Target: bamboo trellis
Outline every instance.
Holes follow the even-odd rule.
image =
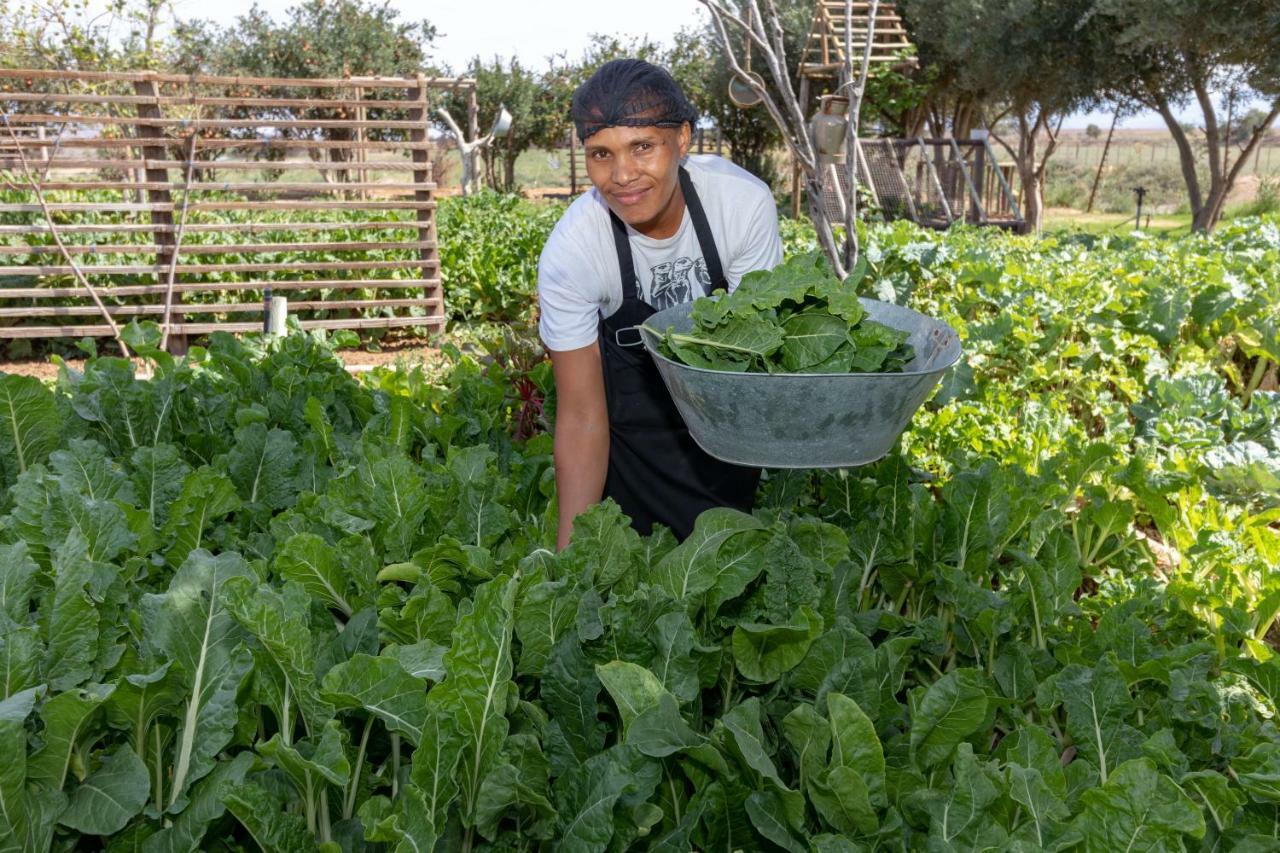
[[[444,319],[429,133],[432,92],[459,91],[474,99],[474,80],[429,77],[306,79],[0,69],[0,339],[112,335],[107,317],[164,319],[173,336],[260,329],[263,289],[288,294],[303,328],[350,329],[405,327],[443,328]],[[92,303],[79,275],[89,279],[105,305]],[[65,250],[50,240],[55,227]]]

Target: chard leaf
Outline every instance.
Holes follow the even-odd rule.
[[[241,823],[261,849],[283,853],[308,853],[319,850],[301,815],[286,813],[275,798],[260,786],[253,783],[244,783],[230,788],[226,795],[225,806]]]
[[[827,361],[848,339],[848,323],[839,317],[817,311],[794,315],[782,326],[786,336],[781,351],[781,365],[786,372],[798,372],[810,366]]]
[[[314,596],[326,600],[348,618],[354,613],[348,579],[338,561],[335,549],[317,535],[309,533],[301,533],[292,536],[282,544],[276,555],[274,569],[285,580],[296,581]]]
[[[381,720],[390,731],[402,734],[416,747],[421,741],[427,716],[426,695],[426,681],[409,674],[396,659],[386,655],[375,656],[356,654],[349,661],[336,665],[325,674],[322,683],[322,698],[340,708],[363,708]]]
[[[910,743],[912,751],[923,766],[930,767],[945,761],[960,742],[977,731],[987,717],[987,695],[984,680],[978,672],[968,669],[957,669],[946,674],[927,688],[913,715],[910,731]]]
[[[239,428],[235,434],[235,444],[227,458],[227,471],[241,499],[251,506],[261,506],[271,510],[281,509],[291,504],[295,494],[295,482],[298,463],[296,441],[291,433],[278,429],[268,430],[264,424],[255,423]]]
[[[517,580],[502,576],[477,587],[472,612],[460,618],[454,630],[450,650],[445,656],[446,680],[431,690],[428,700],[433,711],[451,716],[455,721],[462,739],[462,756],[459,763],[465,820],[473,822],[480,783],[495,764],[509,728],[505,715],[513,668],[511,650]]]
[[[167,808],[177,813],[185,806],[189,787],[213,769],[217,756],[231,740],[237,716],[236,692],[252,666],[252,656],[245,644],[248,636],[228,612],[224,598],[225,585],[233,578],[253,578],[251,570],[240,556],[230,552],[215,557],[202,550],[193,551],[173,577],[166,593],[145,595],[140,602],[144,618],[145,644],[156,658],[173,660],[179,666],[185,690],[185,709],[176,734],[173,776],[169,786]]]
[[[668,693],[662,693],[655,704],[638,714],[626,731],[626,743],[647,756],[662,758],[683,750],[699,746],[707,740],[692,730],[680,715],[679,707],[674,697]]]
[[[115,689],[113,685],[92,684],[82,688],[72,689],[48,698],[38,713],[43,725],[43,746],[31,755],[27,762],[27,782],[43,785],[53,791],[60,791],[64,785],[67,771],[84,729],[95,712]]]
[[[171,825],[161,829],[142,843],[142,853],[189,853],[198,849],[209,826],[226,812],[224,801],[229,790],[243,783],[245,777],[258,759],[252,752],[244,751],[229,759],[218,763],[208,775],[193,786],[189,802],[186,808],[174,818]]]
[[[520,643],[520,655],[517,669],[523,675],[541,676],[556,644],[574,625],[580,594],[569,587],[568,580],[544,581],[522,589],[515,610],[515,631]]]
[[[722,577],[732,573],[733,569],[722,569],[717,558],[721,546],[739,534],[763,528],[763,524],[751,516],[729,508],[714,508],[699,515],[691,534],[686,540],[664,556],[651,570],[649,580],[677,600],[687,601],[713,588]]]
[[[885,760],[882,746],[874,725],[854,700],[837,693],[831,693],[827,695],[828,714],[831,730],[831,768],[846,767],[856,772],[865,784],[870,804],[882,808],[888,804],[885,792]]]
[[[748,680],[760,683],[771,683],[802,662],[814,640],[820,635],[823,627],[821,617],[808,607],[799,609],[788,626],[748,623],[739,624],[733,629],[732,640],[733,656],[739,671]]]
[[[643,667],[624,661],[614,661],[595,667],[597,676],[614,701],[618,709],[622,724],[624,738],[631,723],[636,717],[648,710],[657,706],[660,698],[667,693],[660,680],[651,672]]]
[[[136,815],[141,812],[150,792],[150,782],[146,766],[128,745],[123,745],[102,760],[102,764],[72,791],[67,808],[59,817],[58,822],[79,832],[91,835],[108,835],[118,832]]]
[[[270,656],[303,716],[309,731],[317,733],[334,714],[333,706],[321,699],[316,682],[309,626],[309,612],[310,600],[303,586],[293,582],[287,583],[280,592],[242,576],[228,579],[225,586],[224,599],[228,611],[244,630],[253,635]],[[279,720],[280,725],[292,732],[293,720]]]
[[[16,838],[25,827],[25,809],[24,798],[28,764],[26,722],[44,688],[35,687],[11,694],[0,702],[0,837]]]
[[[1107,780],[1112,769],[1122,762],[1138,754],[1142,738],[1126,721],[1134,707],[1127,683],[1119,671],[1113,654],[1107,654],[1093,670],[1077,664],[1068,665],[1042,684],[1037,693],[1037,705],[1046,709],[1061,703],[1067,714],[1067,730],[1083,756],[1089,759],[1099,770],[1103,783]]]
[[[190,554],[204,544],[204,535],[209,526],[241,506],[232,482],[224,475],[205,466],[190,473],[183,482],[179,496],[170,507],[169,516],[163,533],[173,543],[165,555],[169,564],[176,567],[182,565]]]
[[[1134,759],[1121,764],[1102,786],[1084,792],[1081,797],[1082,809],[1072,825],[1082,836],[1087,849],[1119,850],[1179,851],[1184,849],[1184,836],[1202,838],[1206,830],[1201,810],[1171,779],[1159,773],[1150,759]]]
[[[61,436],[60,420],[55,404],[54,395],[35,377],[0,374],[0,461],[0,484],[6,487],[15,481],[19,474],[45,461],[58,444]]]
[[[132,477],[133,488],[154,529],[161,529],[169,519],[171,505],[180,495],[184,481],[191,471],[190,467],[181,457],[178,448],[169,444],[162,444],[152,447],[139,447],[133,453],[130,460],[133,470]]]

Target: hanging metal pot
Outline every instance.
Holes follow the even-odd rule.
[[[820,108],[811,119],[810,126],[816,148],[820,154],[832,157],[837,157],[845,153],[849,101],[849,97],[828,95],[822,98]]]
[[[749,108],[759,105],[763,100],[762,96],[746,80],[735,74],[730,80],[728,87],[728,95],[731,102],[739,108]],[[765,80],[757,73],[748,71],[746,75],[763,87]]]

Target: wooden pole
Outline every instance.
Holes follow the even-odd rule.
[[[159,227],[154,231],[155,242],[160,248],[156,255],[156,267],[167,269],[175,268],[177,247],[173,231],[172,200],[168,188],[147,188],[148,201],[153,205],[167,205],[169,210],[153,208],[149,213],[151,223]],[[154,74],[149,74],[134,81],[135,94],[151,99],[136,104],[136,113],[139,118],[160,119],[163,115],[159,99],[158,87]],[[158,125],[140,124],[136,128],[137,137],[145,140],[163,140],[164,132]],[[163,144],[140,145],[142,157],[147,160],[165,160],[166,152]],[[168,170],[148,168],[144,170],[147,184],[167,184],[169,180]],[[188,348],[185,334],[173,334],[167,340],[172,352],[179,355],[184,354]],[[181,303],[181,294],[174,294],[174,299]],[[157,284],[164,281],[157,275]]]
[[[570,130],[569,138],[570,146],[570,154],[569,158],[570,172],[570,187],[571,195],[576,195],[578,191],[577,158],[578,144],[577,134],[575,130]]]
[[[1119,109],[1113,113],[1113,117],[1090,192],[1085,213],[1092,212],[1103,172],[1119,116]]]
[[[417,86],[408,90],[408,98],[418,104],[408,111],[410,119],[418,126],[410,132],[411,142],[425,142],[428,138],[429,109],[428,90],[425,77],[419,73],[417,77]],[[433,200],[432,175],[429,148],[417,147],[412,150],[412,159],[416,167],[413,173],[415,183],[429,185],[415,192],[414,197],[416,202],[429,202]],[[418,241],[436,243],[436,228],[433,209],[421,206],[415,214],[418,225]],[[421,273],[422,279],[431,279],[435,270],[436,248],[419,248],[419,258],[423,263]],[[423,297],[431,297],[430,286],[424,289]],[[461,152],[462,140],[458,140]]]

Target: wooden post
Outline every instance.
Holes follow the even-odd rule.
[[[792,162],[792,175],[791,202],[792,218],[798,219],[800,215],[802,187],[800,166],[793,155]],[[810,81],[808,76],[801,75],[799,91],[799,104],[802,115],[808,116],[810,91]],[[822,42],[824,58],[826,54],[826,37],[824,34]],[[820,6],[819,11],[824,14],[824,7]]]
[[[576,131],[571,129],[569,133],[570,151],[569,159],[570,175],[570,187],[571,195],[576,195],[578,178],[577,173],[577,157],[578,143]]]
[[[428,140],[429,115],[428,88],[423,75],[419,73],[416,80],[417,86],[408,90],[408,99],[417,103],[408,111],[409,119],[417,125],[409,131],[410,142],[421,144]],[[416,146],[411,152],[411,158],[416,167],[412,173],[414,184],[431,184],[432,174],[429,149]],[[418,241],[435,243],[437,237],[434,210],[420,207],[415,210],[415,216],[418,223]],[[428,269],[428,263],[436,260],[438,256],[436,248],[419,247],[418,253],[423,265],[420,276],[425,280],[433,278]],[[430,185],[414,192],[415,201],[425,202],[433,200],[434,190]],[[424,288],[423,297],[428,298],[433,295]],[[443,295],[441,291],[441,310],[443,314]]]
[[[363,165],[366,161],[366,152],[364,146],[366,131],[362,123],[366,120],[366,111],[364,105],[360,102],[364,97],[364,89],[360,86],[356,86],[353,91],[357,104],[355,110],[355,118],[362,124],[355,129],[355,139],[357,146],[354,151],[354,160],[359,166],[356,172],[358,182],[364,185],[368,180],[368,172]],[[357,197],[364,198],[370,197],[366,188],[361,188]]]
[[[157,269],[167,269],[173,261],[174,248],[173,217],[171,212],[152,209],[149,213],[150,222],[155,226],[154,239],[159,250],[156,255]],[[152,73],[145,78],[134,82],[135,94],[153,99],[151,103],[141,102],[137,104],[136,113],[139,118],[162,118],[162,110],[158,99],[159,91]],[[166,150],[163,144],[139,145],[143,160],[163,160],[167,158]],[[165,132],[156,125],[139,124],[136,129],[138,137],[148,140],[162,140]],[[169,189],[148,189],[146,195],[151,204],[172,203],[172,198]],[[169,350],[175,354],[183,354],[187,350],[186,334],[174,334],[169,336]],[[167,169],[148,169],[143,170],[147,183],[168,183],[169,178]],[[174,293],[174,304],[181,303],[181,293]],[[156,284],[163,284],[162,275],[157,271]],[[182,311],[178,309],[173,312],[182,318]]]
[[[981,200],[981,204],[985,205],[987,200],[986,187],[987,179],[985,147],[975,147],[975,161],[974,168],[977,178],[978,195]],[[985,218],[980,212],[978,207],[973,207],[971,211],[974,220],[981,223]]]

